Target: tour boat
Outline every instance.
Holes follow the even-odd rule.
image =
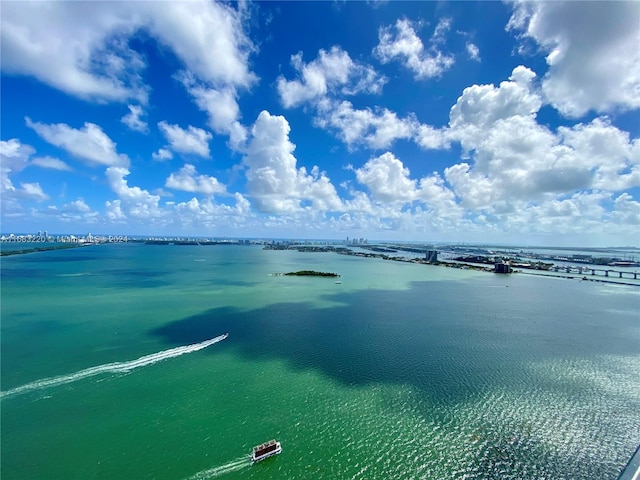
[[[271,456],[279,454],[282,452],[281,443],[273,439],[260,445],[254,447],[251,457],[252,462],[257,462],[265,459]]]

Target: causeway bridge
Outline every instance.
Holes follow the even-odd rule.
[[[555,266],[552,271],[569,273],[588,274],[594,276],[598,275],[607,277],[612,276],[620,278],[632,278],[637,281],[640,272],[632,271],[625,271],[610,269],[579,266]]]

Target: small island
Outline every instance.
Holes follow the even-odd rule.
[[[303,271],[292,272],[286,273],[281,275],[292,276],[310,276],[331,277],[340,277],[340,275],[335,273],[327,272],[322,272],[307,270],[301,270]]]

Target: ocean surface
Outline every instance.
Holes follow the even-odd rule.
[[[262,250],[260,246],[150,246],[138,244],[109,244],[1,258],[1,429],[0,474],[3,479],[133,479],[202,480],[211,478],[240,479],[616,479],[640,442],[640,287],[516,274],[506,275],[322,253]],[[254,465],[248,460],[252,446],[273,438],[282,442],[283,453]],[[341,279],[273,275],[305,269],[339,273]]]

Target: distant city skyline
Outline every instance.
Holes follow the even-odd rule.
[[[375,241],[397,241],[605,247],[615,245],[640,246],[640,2],[276,2],[230,3],[195,0],[187,2],[3,2],[1,19],[1,76],[0,201],[2,232],[91,232],[97,235],[222,237],[236,238],[366,238]]]
[[[283,237],[192,235],[133,235],[99,234],[75,232],[55,232],[39,231],[37,232],[0,232],[0,242],[5,243],[35,243],[48,241],[53,242],[88,243],[125,243],[131,241],[135,242],[143,240],[174,241],[186,240],[188,241],[243,242],[263,244],[274,242],[278,243],[323,244],[331,245],[366,246],[379,244],[414,245],[437,249],[441,247],[456,247],[510,249],[558,249],[577,252],[581,251],[628,250],[633,255],[640,253],[640,247],[632,245],[610,245],[593,247],[582,245],[556,245],[552,244],[542,245],[481,242],[450,242],[370,239],[366,238],[339,238]]]

